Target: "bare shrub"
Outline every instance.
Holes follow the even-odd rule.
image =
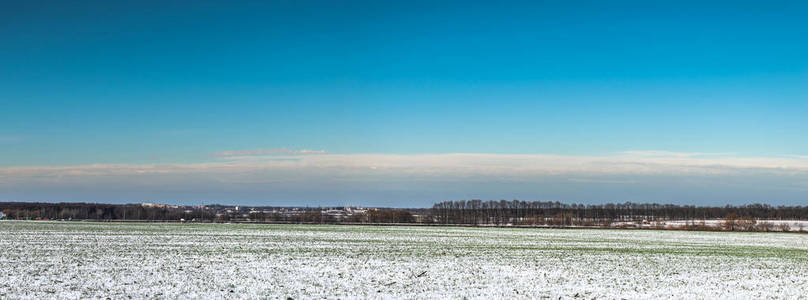
[[[737,220],[739,219],[739,215],[735,213],[727,213],[725,217],[724,221],[722,225],[725,230],[733,231],[737,229]]]
[[[738,230],[747,231],[755,231],[756,223],[757,223],[755,219],[747,216],[740,219],[740,220],[736,221],[736,226]]]
[[[760,222],[758,225],[758,229],[761,231],[767,232],[772,231],[773,227],[773,224],[769,222]]]

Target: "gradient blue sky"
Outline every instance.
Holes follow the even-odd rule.
[[[80,1],[7,1],[0,10],[0,201],[207,202],[298,205],[363,204],[419,206],[442,200],[474,198],[544,200],[591,203],[623,201],[713,204],[760,202],[808,204],[808,21],[808,3],[801,1],[631,1],[556,2],[320,1],[266,1],[235,4],[224,1]],[[718,166],[735,170],[732,176],[713,172],[701,180],[674,168],[657,173],[577,168],[592,159],[635,166],[640,162],[670,166],[670,162],[646,159],[677,159],[675,166]],[[404,161],[421,168],[378,177],[368,174],[344,174],[346,169]],[[463,160],[436,173],[426,162],[441,161],[455,153],[494,155],[493,161]],[[568,165],[548,180],[544,155],[561,155]],[[508,168],[524,154],[535,168],[528,174]],[[194,169],[204,180],[181,172],[162,179],[166,166]],[[282,168],[312,186],[277,181]],[[111,172],[89,176],[80,172],[92,164]],[[500,177],[492,178],[489,169],[462,169],[470,164],[499,168]],[[208,169],[211,163],[235,168],[225,176]],[[140,170],[136,179],[119,174],[129,167]],[[296,166],[261,165],[267,162],[298,162]],[[58,181],[40,180],[55,175]]]

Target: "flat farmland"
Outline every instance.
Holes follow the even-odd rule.
[[[361,226],[51,222],[2,221],[0,225],[0,299],[85,298],[295,298],[476,298],[620,298],[637,299],[660,298],[772,298],[805,299],[808,292],[808,235],[795,233],[761,233],[628,230]]]

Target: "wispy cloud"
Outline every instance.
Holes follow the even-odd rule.
[[[58,195],[80,191],[100,191],[114,189],[108,195],[130,194],[146,191],[171,195],[181,192],[192,198],[216,194],[220,197],[250,191],[254,197],[270,195],[292,199],[332,198],[331,193],[341,192],[344,198],[363,195],[364,199],[414,197],[441,199],[479,195],[484,192],[493,197],[512,195],[553,195],[559,199],[587,199],[625,201],[627,197],[649,201],[679,197],[717,201],[715,193],[723,193],[732,201],[745,201],[778,196],[802,199],[808,179],[808,158],[788,156],[780,157],[762,157],[706,156],[661,152],[649,155],[632,151],[603,156],[480,154],[466,153],[444,154],[331,154],[320,151],[275,149],[217,152],[213,161],[194,163],[105,164],[65,166],[32,166],[0,167],[0,199],[11,190],[26,190],[21,196],[32,197],[39,191],[58,190]]]
[[[629,152],[605,156],[479,154],[417,154],[407,155],[385,154],[328,154],[323,151],[279,149],[257,149],[214,153],[214,157],[231,158],[241,158],[199,163],[167,164],[103,164],[68,166],[29,166],[0,168],[0,178],[19,181],[35,181],[45,178],[66,178],[153,174],[200,175],[215,176],[220,178],[254,176],[258,178],[282,177],[291,174],[296,174],[285,179],[317,177],[351,180],[371,180],[382,177],[403,177],[422,180],[487,180],[493,178],[509,180],[523,180],[538,176],[572,176],[633,175],[733,175],[766,174],[782,176],[808,176],[808,158],[798,157],[698,157],[675,154],[651,156]]]
[[[703,157],[714,157],[731,156],[735,153],[729,153],[725,152],[719,153],[697,152],[678,152],[655,150],[634,150],[630,151],[625,151],[621,153],[632,156],[643,157],[676,157],[680,158]]]
[[[278,155],[295,155],[318,154],[324,154],[328,153],[324,150],[314,150],[304,149],[296,150],[285,148],[276,148],[272,149],[261,149],[239,150],[217,152],[210,155],[216,157],[227,157],[250,156]]]

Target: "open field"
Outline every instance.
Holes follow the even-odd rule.
[[[489,228],[290,225],[38,222],[7,222],[0,222],[0,299],[29,298],[265,298],[447,298],[575,298],[806,298],[808,288],[808,235],[788,233],[697,232],[638,230],[573,230]]]
[[[702,225],[719,230],[723,228],[726,221],[722,219],[710,219],[706,220],[678,220],[656,221],[643,224],[638,224],[638,222],[615,222],[611,224],[611,228],[618,228],[622,227],[627,228],[656,228],[661,225],[660,229],[682,229],[688,225],[693,225],[698,226]],[[808,221],[800,220],[756,220],[755,225],[757,226],[755,231],[779,231],[802,232],[808,232]],[[768,225],[769,230],[764,230],[760,227],[765,224]]]

